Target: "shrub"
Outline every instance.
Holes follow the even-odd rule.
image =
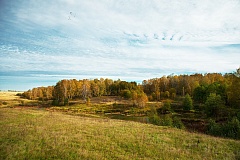
[[[173,124],[173,122],[172,117],[168,114],[164,115],[161,119],[161,124],[159,125],[166,126],[172,126]]]
[[[150,112],[148,114],[149,118],[149,122],[152,124],[158,125],[162,124],[159,122],[161,122],[160,118],[157,113],[156,108],[153,106],[152,105]]]
[[[217,124],[214,120],[210,119],[209,122],[208,126],[207,127],[207,132],[208,134],[216,136],[220,136],[222,133],[220,132],[222,132],[219,124]]]
[[[163,106],[162,109],[162,113],[167,114],[165,113],[170,113],[171,111],[171,105],[170,101],[166,101]]]
[[[181,129],[184,129],[185,127],[181,120],[182,119],[177,118],[179,117],[174,117],[173,120],[173,127]]]
[[[226,123],[224,127],[224,132],[227,138],[228,137],[236,139],[240,139],[240,123],[238,119],[236,118],[238,117],[233,117],[231,121],[228,121],[227,125]]]
[[[208,125],[207,128],[207,133],[215,136],[230,137],[228,138],[240,139],[240,123],[238,119],[236,118],[238,117],[233,117],[233,118],[226,123],[227,124],[221,124],[223,125],[217,124],[214,120],[210,120]]]
[[[57,100],[53,100],[52,103],[53,106],[58,106],[59,105],[59,101]]]
[[[20,97],[24,95],[21,93],[18,93],[15,95]]]
[[[156,114],[155,114],[151,116],[149,116],[149,122],[152,124],[157,125],[161,125],[161,121],[160,117]]]

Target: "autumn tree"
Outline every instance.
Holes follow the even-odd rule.
[[[145,107],[146,103],[148,102],[148,98],[146,94],[144,92],[140,91],[141,92],[137,91],[133,91],[132,94],[132,100],[134,105],[138,107],[142,107],[141,108]]]
[[[52,96],[53,92],[53,88],[54,88],[53,86],[49,86],[47,87],[40,87],[34,88],[31,90],[26,91],[21,95],[25,98],[35,100],[49,100],[53,98]]]
[[[174,88],[170,88],[169,92],[170,94],[170,96],[173,100],[175,98],[176,94],[176,89]]]
[[[138,94],[137,98],[137,102],[138,106],[142,108],[145,107],[146,103],[148,102],[148,98],[146,94],[143,92],[142,92]]]
[[[240,109],[240,73],[233,75],[231,75],[230,82],[231,82],[229,88],[227,90],[227,98],[228,102],[232,107]],[[240,72],[240,69],[238,69],[238,72]]]
[[[85,101],[89,96],[90,98],[91,93],[90,84],[89,80],[85,79],[81,80],[83,81],[83,84],[81,89],[82,93],[82,97]]]
[[[64,82],[60,81],[58,82],[57,83],[54,88],[53,95],[53,99],[54,97],[53,104],[55,105],[59,105],[62,101],[63,103],[66,97],[65,96],[66,91],[65,93],[64,88],[62,84]]]

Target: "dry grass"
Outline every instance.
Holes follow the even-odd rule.
[[[25,100],[15,96],[17,92],[0,92],[0,101],[7,101],[8,105],[4,107],[0,108],[0,159],[240,159],[240,141],[218,138],[200,134],[190,133],[186,131],[165,127],[161,127],[152,125],[133,122],[107,119],[108,118],[98,118],[67,115],[60,112],[47,111],[39,108],[5,108],[13,105]]]
[[[239,151],[240,145],[239,141],[217,138],[205,135],[192,133],[176,129],[165,127],[161,127],[148,124],[143,124],[134,122],[106,119],[66,115],[62,113],[50,112],[43,110],[37,110],[10,108],[0,108],[0,128],[2,129],[0,133],[0,159],[202,159],[238,159],[240,155]]]
[[[0,95],[0,107],[12,106],[19,105],[21,102],[21,98],[18,96],[15,95],[18,93],[22,93],[20,92],[2,92],[1,90]]]
[[[16,94],[21,93],[23,92],[2,92],[1,90],[0,95],[0,101],[7,101],[20,100],[20,97],[18,96],[16,96]]]
[[[23,92],[18,92],[8,91],[6,92],[0,91],[0,107],[13,107],[26,104],[30,104],[31,106],[31,102],[33,104],[35,103],[36,105],[37,101],[30,100],[21,98],[22,97],[17,96],[18,93],[22,93]]]

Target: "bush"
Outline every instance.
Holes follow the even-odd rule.
[[[172,112],[171,111],[171,105],[170,101],[166,101],[163,106],[162,109],[162,113],[164,114]]]
[[[238,119],[236,118],[238,117],[233,117],[231,121],[228,121],[227,125],[226,123],[224,127],[224,132],[227,138],[228,137],[236,139],[240,139],[240,123]]]
[[[53,106],[58,106],[59,105],[59,101],[57,100],[53,100],[52,103]]]
[[[184,129],[185,127],[181,120],[180,119],[176,117],[172,118],[173,117],[169,114],[162,115],[160,116],[158,115],[156,110],[155,107],[153,108],[151,108],[151,110],[149,114],[148,113],[149,117],[149,122],[152,124],[162,126],[170,126],[181,129]]]
[[[221,124],[217,124],[214,120],[210,120],[207,128],[207,133],[211,135],[218,136],[227,137],[235,139],[240,139],[240,123],[238,119],[236,118],[238,117],[233,117],[232,119],[225,124],[219,125]]]
[[[208,134],[216,136],[220,136],[222,133],[219,123],[218,125],[214,120],[210,119],[209,122],[208,126],[207,127],[207,132]]]
[[[185,127],[181,120],[182,119],[177,118],[179,117],[174,117],[173,120],[173,127],[181,129],[184,129]]]
[[[18,93],[15,95],[20,97],[24,95],[21,93]]]
[[[160,118],[157,113],[156,108],[152,106],[150,112],[148,114],[149,118],[149,122],[152,124],[158,125],[162,124],[159,122],[161,122]]]
[[[151,107],[151,110],[148,115],[149,115],[149,122],[152,124],[163,126],[172,126],[173,121],[170,115],[167,114],[160,117],[157,112],[155,107]]]
[[[156,114],[153,115],[149,117],[149,122],[152,124],[157,125],[161,125],[161,121],[160,117]]]
[[[172,126],[173,125],[173,121],[171,116],[168,114],[164,115],[161,119],[161,121],[160,125],[163,126]]]

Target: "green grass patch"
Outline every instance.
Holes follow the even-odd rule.
[[[240,155],[239,151],[240,145],[240,141],[218,138],[200,134],[191,133],[182,130],[166,127],[157,126],[127,121],[115,120],[103,118],[95,118],[67,115],[60,112],[49,112],[42,110],[38,110],[6,108],[0,108],[0,159],[202,159],[239,159]]]

